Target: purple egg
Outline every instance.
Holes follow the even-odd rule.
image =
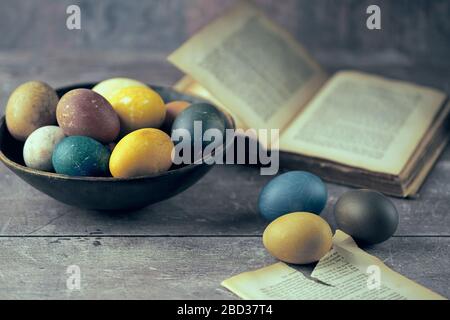
[[[112,142],[118,137],[120,130],[120,124],[119,117],[110,104],[103,96],[89,89],[76,89],[68,92],[61,98],[57,106],[57,119],[59,125],[67,136],[85,136],[90,137],[102,143],[108,143]]]

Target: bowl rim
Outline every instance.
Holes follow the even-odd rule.
[[[125,178],[105,177],[79,176],[71,176],[63,174],[59,174],[54,172],[49,172],[31,168],[20,164],[7,157],[0,148],[0,159],[6,166],[14,168],[16,170],[30,174],[49,178],[58,179],[78,181],[88,181],[103,182],[138,181],[148,179],[157,178],[174,174],[185,171],[188,171],[194,168],[202,166],[210,166],[215,164],[208,164],[206,161],[213,156],[209,154],[194,162],[185,166],[152,175],[148,175]],[[55,89],[55,91],[59,91],[79,87],[84,87],[97,84],[99,82],[88,82],[60,87]],[[151,87],[156,88],[169,89],[179,93],[184,96],[191,97],[198,100],[204,100],[204,99],[187,94],[166,86],[167,87],[147,84]],[[4,126],[7,131],[6,120],[6,115],[3,115],[0,120],[0,128]],[[220,147],[219,151],[222,153],[230,147],[234,140],[234,139],[224,146]],[[235,121],[233,117],[228,114],[231,122],[231,129],[235,130]],[[225,114],[225,112],[217,107],[216,107],[220,112]],[[0,131],[0,137],[4,134]]]

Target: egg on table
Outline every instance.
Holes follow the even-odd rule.
[[[263,243],[265,247],[273,256],[282,261],[295,264],[306,264],[315,262],[319,260],[331,249],[332,243],[332,232],[330,227],[326,221],[316,214],[305,212],[294,212],[279,217],[268,225],[263,234]]]
[[[172,151],[174,146],[169,136],[161,130],[152,128],[145,128],[130,133],[120,140],[113,150],[110,160],[110,171],[113,177],[122,178],[127,178],[141,176],[152,175],[169,170],[172,164]]]
[[[112,106],[120,118],[121,128],[121,136],[125,135],[133,131],[144,128],[159,128],[163,123],[166,113],[166,109],[164,101],[158,93],[149,87],[135,86],[120,89],[114,94],[110,100]]]
[[[14,138],[21,141],[25,141],[32,132],[39,128],[44,126],[56,124],[56,109],[58,101],[58,97],[54,89],[44,82],[36,81],[31,81],[23,84],[16,88],[10,96],[6,106],[6,124],[9,132]]]
[[[308,172],[302,171],[292,171],[282,174],[272,179],[269,183],[265,185],[260,193],[258,201],[259,212],[266,220],[271,221],[285,214],[292,212],[300,212],[304,211],[313,213],[320,214],[326,204],[327,198],[327,190],[326,186],[319,177]]]
[[[89,89],[74,89],[65,94],[60,100],[57,107],[57,119],[59,125],[67,136],[85,136],[90,137],[102,143],[109,143],[113,141],[118,137],[120,130],[120,124],[118,116],[113,109],[109,102],[101,95]]]
[[[390,199],[378,192],[364,189],[365,190],[356,190],[348,191],[338,199],[334,209],[334,214],[338,228],[351,236],[356,240],[364,244],[375,244],[380,243],[390,238],[395,232],[397,228],[399,219],[398,213],[395,206]]]
[[[52,157],[55,146],[65,137],[63,130],[57,126],[44,126],[34,131],[27,139],[24,145],[23,154],[24,161],[27,167],[45,171],[53,171]]]
[[[105,80],[100,82],[95,86],[94,86],[92,90],[98,93],[104,97],[110,102],[114,94],[121,89],[128,87],[135,86],[147,87],[147,85],[137,80],[121,77],[116,77],[118,78],[113,78]]]
[[[100,177],[109,175],[109,160],[111,153],[108,147],[89,137],[83,136],[70,136],[63,139],[55,148],[52,158],[52,162],[56,173],[72,176],[85,176]]]

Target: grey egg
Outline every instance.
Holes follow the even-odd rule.
[[[340,197],[335,206],[334,213],[338,228],[350,235],[356,240],[368,244],[375,244],[380,243],[390,238],[395,232],[397,228],[399,219],[398,213],[395,206],[389,198],[378,192],[370,190],[354,190],[346,193]]]

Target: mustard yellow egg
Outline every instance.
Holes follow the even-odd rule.
[[[174,145],[169,136],[161,130],[152,128],[146,128],[132,132],[121,139],[115,147],[111,155],[109,164],[111,173],[113,177],[124,178],[151,175],[167,171],[171,167],[172,163],[171,155]]]
[[[153,90],[147,87],[141,87],[135,86],[121,89],[114,94],[110,102],[119,117],[121,124],[122,136],[133,131],[144,128],[159,128],[162,124],[165,118],[166,112],[166,108],[163,100],[159,94]]]
[[[332,243],[332,232],[330,227],[324,219],[315,214],[304,212],[296,212],[281,216],[268,225],[263,234],[263,244],[270,254],[282,261],[295,264],[306,264],[318,261],[331,249]]]
[[[111,99],[114,94],[121,89],[128,87],[135,86],[147,87],[147,85],[137,80],[132,79],[128,78],[119,77],[113,78],[102,81],[97,84],[92,90],[98,93],[108,100],[111,104]]]

